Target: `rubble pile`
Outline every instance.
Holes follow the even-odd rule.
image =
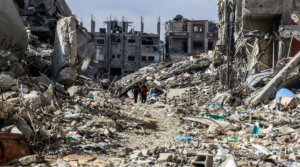
[[[137,72],[133,74],[127,76],[116,82],[115,86],[119,88],[119,97],[125,93],[129,90],[136,84],[142,83],[147,81],[147,84],[151,85],[152,87],[160,89],[164,92],[165,89],[180,87],[184,87],[191,86],[191,83],[195,85],[199,83],[201,79],[202,75],[201,71],[203,71],[208,68],[211,62],[208,58],[201,58],[203,59],[190,60],[182,61],[174,64],[170,63],[163,64],[159,65],[154,64],[141,69]]]
[[[67,16],[62,11],[63,1],[43,1],[33,4],[16,3],[24,22],[30,25],[26,30],[17,16],[17,11],[11,0],[5,0],[0,9],[4,14],[9,13],[10,17],[0,17],[0,23],[9,22],[15,23],[18,36],[7,34],[0,28],[0,62],[1,66],[0,81],[0,132],[1,152],[4,158],[0,160],[0,163],[9,166],[158,166],[203,166],[208,167],[217,166],[226,167],[249,166],[272,166],[295,167],[300,165],[300,123],[299,114],[300,104],[299,75],[300,53],[280,59],[275,56],[276,42],[280,41],[286,29],[281,32],[243,31],[235,32],[234,45],[219,45],[215,51],[209,54],[205,54],[184,61],[153,64],[125,77],[118,81],[102,83],[84,75],[92,56],[92,51],[84,47],[95,48],[87,36],[83,44],[78,39],[86,35],[73,16]],[[134,103],[132,99],[133,86],[145,83],[149,89],[147,104]],[[45,26],[47,19],[54,19],[55,24],[47,30],[55,36],[44,40],[45,36],[37,32],[36,26]],[[225,14],[232,6],[218,0],[220,11],[219,15],[223,27],[228,21]],[[225,53],[228,48],[234,49],[236,54],[232,57]],[[295,21],[299,15],[293,13],[292,17]],[[53,9],[48,8],[51,2]]]

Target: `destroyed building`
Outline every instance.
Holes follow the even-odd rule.
[[[215,23],[207,20],[191,20],[184,18],[180,15],[177,15],[174,19],[167,22],[165,26],[166,32],[165,31],[166,53],[166,57],[173,59],[185,57],[194,55],[198,55],[202,53],[206,53],[210,50],[212,50],[215,48],[216,42],[218,39],[218,29]]]
[[[80,69],[85,72],[94,56],[96,46],[92,41],[92,39],[85,28],[79,25],[77,21],[65,0],[14,0],[20,16],[26,29],[30,45],[28,46],[30,52],[47,58],[48,62],[42,62],[35,56],[25,58],[33,62],[29,67],[29,68],[34,74],[38,76],[40,72],[45,72],[49,74],[59,82],[64,84],[66,86],[71,86],[77,77],[77,67],[75,66],[78,62],[83,65]],[[47,48],[47,53],[41,53],[34,49],[33,45],[37,46],[40,45],[43,49]],[[53,64],[51,70],[47,68],[49,64]],[[54,51],[50,46],[54,46]]]
[[[142,17],[141,22],[141,31],[135,31],[134,29],[130,29],[132,22],[125,21],[124,18],[122,21],[114,20],[106,21],[107,28],[100,28],[99,32],[95,32],[95,22],[92,18],[92,25],[91,32],[96,42],[97,48],[96,53],[96,57],[94,60],[95,66],[99,69],[98,76],[100,78],[108,78],[113,79],[116,77],[118,79],[129,74],[133,73],[142,67],[146,66],[152,63],[158,63],[162,61],[163,53],[161,49],[160,32],[160,20],[158,21],[157,26],[157,34],[149,34],[144,32],[144,23]]]
[[[219,8],[219,40],[217,44],[217,51],[220,51],[227,56],[227,78],[245,78],[244,83],[251,87],[251,89],[256,90],[254,87],[264,78],[268,77],[276,71],[276,67],[284,58],[293,57],[300,51],[300,44],[298,40],[299,28],[299,14],[297,14],[300,8],[300,2],[297,0],[279,0],[249,1],[245,0],[241,1],[223,0],[219,0],[217,1]],[[237,74],[229,74],[233,69],[239,69]],[[225,81],[229,84],[229,80]]]
[[[45,18],[54,18],[55,25],[47,38],[43,33],[32,34],[29,25],[26,31],[13,0],[2,0],[0,8],[0,100],[0,144],[0,166],[47,166],[51,167],[90,166],[109,166],[135,167],[148,166],[159,167],[163,166],[220,167],[300,167],[300,99],[299,76],[300,52],[293,56],[292,47],[297,51],[298,32],[299,16],[298,12],[299,1],[284,1],[284,8],[279,1],[271,1],[272,5],[263,0],[244,7],[249,1],[238,2],[226,0],[218,1],[220,21],[220,39],[216,48],[211,54],[202,54],[183,61],[153,63],[115,82],[104,84],[86,75],[95,65],[95,51],[100,45],[96,46],[95,36],[78,24],[75,16],[65,17],[57,9],[53,17],[45,13],[34,12],[30,19]],[[133,103],[133,87],[140,82],[145,83],[149,90],[146,104]],[[262,21],[245,19],[242,13],[250,11],[259,13],[263,11],[273,13],[281,11],[285,19],[276,16],[268,23],[269,16],[255,15]],[[115,34],[123,40],[129,38],[131,33],[123,33],[122,25],[118,25]],[[246,25],[257,28],[249,30],[243,26],[245,21],[249,21]],[[104,35],[102,38],[113,40],[105,34],[106,30],[101,29]],[[53,6],[43,3],[47,8]],[[271,10],[260,10],[264,7]],[[285,54],[284,48],[289,48]],[[110,24],[119,22],[109,21]],[[254,11],[251,7],[258,7]],[[106,42],[98,40],[100,44]],[[279,55],[284,56],[278,60]],[[123,24],[131,24],[124,21]]]
[[[69,7],[65,1],[66,0],[14,0],[17,5],[19,13],[24,23],[25,27],[30,27],[30,31],[35,35],[39,36],[41,41],[51,40],[53,40],[48,42],[54,42],[54,36],[55,38],[54,30],[56,25],[57,15],[58,13],[62,16],[67,17],[72,16],[72,13]]]

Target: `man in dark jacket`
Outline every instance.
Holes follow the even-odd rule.
[[[143,83],[141,89],[141,91],[142,103],[146,103],[147,98],[147,94],[148,90],[146,85]]]
[[[134,98],[134,102],[137,103],[138,95],[140,91],[140,89],[138,85],[139,84],[135,84],[134,88],[133,89]]]

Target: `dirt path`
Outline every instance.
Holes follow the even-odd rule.
[[[157,129],[145,129],[129,131],[126,132],[127,139],[126,146],[129,147],[138,147],[141,149],[148,148],[152,149],[159,146],[162,147],[168,147],[174,143],[174,138],[180,135],[179,131],[182,129],[179,119],[174,116],[174,114],[167,109],[171,107],[169,106],[162,107],[165,105],[158,105],[160,106],[148,104],[137,104],[141,107],[133,106],[133,110],[131,114],[132,116],[135,115],[139,119],[148,122],[152,122],[152,121],[156,122]],[[147,110],[151,115],[150,117],[145,117],[144,114]]]

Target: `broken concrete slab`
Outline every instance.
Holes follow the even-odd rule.
[[[76,21],[75,17],[71,16],[73,17],[68,17],[62,18],[58,21],[56,29],[56,35],[54,48],[54,52],[52,58],[52,75],[56,78],[58,78],[59,82],[63,82],[67,81],[67,83],[71,82],[73,83],[75,77],[72,73],[76,72],[76,69],[69,69],[72,67],[75,65],[77,58],[77,40],[76,25]]]
[[[13,0],[3,0],[2,2],[1,0],[0,12],[1,10],[0,17],[0,23],[1,27],[0,32],[0,39],[1,43],[0,46],[0,50],[12,51],[12,52],[16,53],[16,56],[20,58],[23,57],[27,47],[28,43],[27,35],[25,29],[25,28],[16,8],[14,3]]]
[[[296,38],[299,42],[300,40],[300,25],[283,25],[279,27],[279,32],[281,36],[281,37],[286,38]]]
[[[282,82],[288,75],[288,73],[289,73],[300,64],[300,51],[296,56],[291,59],[290,61],[277,75],[265,86],[263,88],[259,93],[255,95],[251,102],[251,105],[257,105],[262,102],[262,100],[269,98],[269,97],[274,95],[279,88],[278,87]]]

